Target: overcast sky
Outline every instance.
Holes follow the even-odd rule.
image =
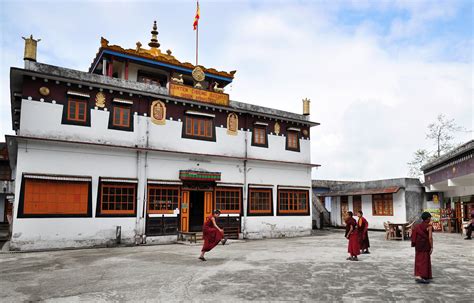
[[[227,90],[231,99],[294,112],[302,113],[302,98],[311,98],[311,119],[322,124],[312,129],[312,162],[323,166],[313,172],[313,179],[370,180],[408,176],[407,163],[417,148],[433,148],[425,138],[427,125],[441,112],[467,129],[473,129],[473,1],[363,1],[201,1],[200,40],[200,64],[226,71],[237,70],[234,82]],[[178,60],[194,62],[195,34],[192,27],[196,6],[193,1],[43,1],[0,0],[1,59],[0,64],[0,135],[11,134],[9,87],[9,67],[23,67],[23,37],[31,34],[42,39],[38,45],[38,62],[86,71],[100,46],[100,36],[106,37],[113,44],[133,49],[138,40],[147,45],[153,20],[157,20],[161,50],[171,49]],[[464,142],[473,138],[471,133],[458,133],[455,141]]]

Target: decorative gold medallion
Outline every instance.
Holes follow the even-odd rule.
[[[234,113],[229,113],[228,117],[227,118],[227,134],[230,135],[237,135],[238,131],[238,116]]]
[[[305,129],[301,132],[303,132],[303,135],[307,137],[309,134],[308,130],[306,129]]]
[[[280,125],[277,121],[274,126],[274,133],[277,135],[281,134],[280,133]]]
[[[105,103],[106,99],[105,94],[103,92],[99,92],[96,94],[95,101],[96,101],[95,105],[100,108],[104,108],[105,107]]]
[[[196,66],[192,72],[192,76],[195,81],[199,82],[204,81],[205,77],[204,71],[198,66],[197,67]]]
[[[49,88],[45,87],[40,87],[39,89],[39,93],[43,96],[47,96],[51,93],[50,92]]]
[[[455,165],[452,169],[452,173],[455,174],[456,174],[456,169]]]
[[[152,102],[151,107],[151,113],[150,115],[152,122],[158,125],[162,125],[166,124],[166,107],[164,103],[158,100]]]

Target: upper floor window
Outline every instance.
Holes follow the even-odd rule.
[[[184,131],[183,132],[183,137],[188,138],[192,138],[204,140],[215,141],[215,135],[213,122],[212,118],[201,116],[196,116],[188,115],[185,119]]]
[[[68,100],[67,111],[67,119],[70,121],[82,122],[86,122],[87,118],[87,101],[85,100],[70,99]]]
[[[167,76],[159,74],[152,74],[139,71],[138,74],[137,81],[143,83],[153,85],[164,86],[162,87],[166,86],[167,80]]]
[[[299,141],[298,132],[292,131],[288,131],[287,136],[287,148],[288,150],[299,151]]]
[[[118,106],[115,106],[113,110],[113,124],[114,126],[123,127],[130,127],[130,108]]]
[[[267,136],[266,127],[264,126],[255,126],[253,130],[252,146],[253,145],[255,146],[268,147]]]

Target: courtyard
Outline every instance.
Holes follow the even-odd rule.
[[[220,302],[253,301],[369,301],[470,302],[474,294],[472,282],[473,257],[473,241],[465,241],[457,234],[435,234],[432,260],[434,281],[428,285],[417,285],[413,279],[413,267],[414,251],[409,241],[385,241],[383,232],[370,232],[371,255],[360,255],[360,262],[346,261],[346,241],[341,230],[324,230],[307,237],[245,241],[232,241],[229,245],[217,247],[207,255],[207,263],[197,260],[201,246],[181,244],[21,253],[0,253],[0,302],[33,301],[61,302],[92,301],[96,302],[115,301],[142,301],[185,302],[215,301]]]

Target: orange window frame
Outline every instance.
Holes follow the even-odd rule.
[[[114,106],[113,117],[113,124],[114,126],[125,127],[130,127],[130,108],[117,106]],[[117,111],[118,113],[118,122],[117,119]],[[127,113],[127,115],[124,114]]]
[[[215,201],[215,208],[220,210],[223,214],[240,214],[241,210],[241,204],[242,190],[239,188],[216,188],[214,197]]]
[[[288,144],[288,148],[291,149],[298,149],[298,134],[295,132],[288,132],[287,136]]]
[[[101,183],[101,197],[100,214],[107,214],[130,215],[135,214],[136,204],[136,184],[120,184],[112,183],[114,184]],[[111,189],[113,189],[117,192],[112,194]],[[124,197],[130,198],[133,200],[125,200]],[[109,190],[107,194],[105,192],[106,189],[110,189]],[[105,204],[107,204],[107,209],[104,208]],[[128,207],[131,203],[133,208]],[[110,209],[112,204],[114,209]],[[119,195],[118,190],[121,190]]]
[[[373,215],[376,216],[393,216],[393,194],[375,194],[377,195],[372,195],[372,201]]]
[[[271,214],[272,212],[273,207],[272,198],[272,189],[264,189],[250,188],[249,191],[249,214]],[[259,201],[255,201],[253,194],[255,193],[259,193],[268,194],[268,200],[264,202],[263,197],[259,197]],[[253,207],[262,205],[263,204],[267,204],[269,205],[264,205],[268,207],[267,209],[256,209]]]
[[[87,118],[87,101],[83,100],[81,100],[69,99],[68,102],[67,119],[71,121],[84,122],[86,122]],[[80,118],[80,114],[82,108],[83,110],[83,118]]]
[[[266,129],[262,127],[254,127],[254,136],[253,141],[254,139],[254,144],[263,145],[267,144],[266,143]]]
[[[309,196],[308,191],[298,190],[278,190],[278,212],[282,214],[304,214],[308,213],[309,209]],[[300,199],[304,196],[305,199],[304,208],[300,208]],[[282,200],[286,200],[287,209],[282,209],[283,204]]]
[[[181,194],[180,187],[176,186],[148,185],[147,192],[147,212],[150,214],[173,214],[175,209],[180,207],[181,198]],[[159,199],[160,196],[162,200],[157,201],[154,199]],[[174,201],[165,200],[172,198]],[[154,190],[156,194],[152,194]],[[149,207],[152,205],[153,203],[153,207]],[[159,191],[160,195],[157,194]],[[165,206],[165,208],[162,207]]]
[[[212,124],[212,120],[207,118],[191,117],[187,116],[186,119],[186,135],[191,136],[197,137],[212,138],[213,136]]]
[[[90,182],[62,181],[35,179],[25,179],[24,189],[23,210],[23,215],[87,215],[89,203],[89,186]]]

